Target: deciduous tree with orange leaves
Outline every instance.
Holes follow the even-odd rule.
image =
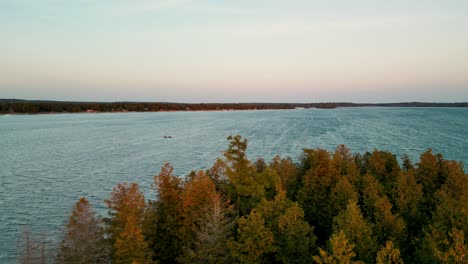
[[[119,183],[112,191],[110,199],[106,201],[111,216],[107,231],[111,239],[113,247],[112,254],[114,263],[145,263],[149,261],[147,249],[148,247],[144,239],[142,225],[145,207],[146,206],[144,197],[136,183],[126,184],[128,183]]]

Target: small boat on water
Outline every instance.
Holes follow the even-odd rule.
[[[164,138],[172,138],[172,136],[164,136]]]

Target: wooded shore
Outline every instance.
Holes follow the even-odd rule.
[[[309,108],[332,109],[340,107],[468,107],[468,102],[446,103],[413,102],[391,103],[360,103],[338,102],[304,103],[182,103],[160,102],[78,102],[56,101],[28,100],[14,99],[0,99],[0,113],[8,113],[12,114],[17,113],[31,114],[44,113],[74,113],[97,112],[148,112],[171,111],[208,111],[231,110],[272,110]]]

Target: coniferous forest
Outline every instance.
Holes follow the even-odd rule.
[[[399,162],[393,153],[375,150],[364,154],[352,153],[345,145],[339,145],[334,152],[318,149],[305,149],[298,163],[278,156],[269,162],[262,159],[251,161],[246,156],[247,140],[237,136],[230,136],[228,148],[212,167],[204,171],[192,172],[185,177],[176,177],[170,164],[166,164],[154,178],[154,196],[144,197],[137,183],[117,184],[106,201],[109,214],[102,218],[95,213],[86,198],[81,198],[72,209],[60,244],[49,260],[60,263],[361,263],[468,263],[468,248],[464,237],[468,230],[468,177],[461,162],[445,160],[441,154],[435,154],[428,150],[421,154],[419,161],[413,163],[406,156]],[[21,252],[20,261],[26,263],[34,263],[33,259],[44,254],[27,246]]]

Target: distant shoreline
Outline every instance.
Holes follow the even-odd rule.
[[[138,112],[166,112],[189,111],[222,111],[245,110],[273,110],[308,109],[312,108],[323,109],[332,109],[346,107],[468,107],[468,102],[446,103],[413,102],[391,103],[360,103],[338,102],[304,103],[180,103],[158,102],[78,102],[56,101],[23,100],[19,99],[0,99],[0,114],[50,114],[73,113],[115,113]]]

